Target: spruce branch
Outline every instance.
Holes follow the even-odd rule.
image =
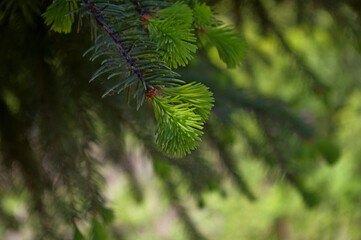
[[[234,68],[238,66],[246,55],[246,51],[248,46],[245,40],[239,36],[239,34],[232,28],[215,19],[212,18],[212,11],[210,7],[205,4],[196,3],[193,10],[194,16],[194,22],[193,24],[196,29],[198,33],[198,37],[200,40],[203,46],[207,47],[211,46],[215,46],[221,59],[227,66],[227,68]]]
[[[165,88],[160,91],[167,96],[174,97],[179,96],[181,101],[190,104],[194,108],[194,112],[201,117],[203,122],[207,120],[214,102],[213,94],[209,90],[209,88],[202,84],[193,82],[192,83],[184,85],[177,87],[169,88]]]
[[[47,9],[47,10],[42,16],[45,20],[45,24],[52,27],[50,29],[56,32],[63,33],[70,33],[71,31],[72,25],[74,21],[74,15],[68,13],[70,12],[77,8],[77,3],[73,1],[61,1],[57,0],[59,1],[54,1]]]
[[[198,115],[194,113],[194,109],[188,104],[183,102],[177,97],[165,97],[163,98],[156,96],[153,99],[153,104],[155,115],[157,121],[156,134],[156,140],[162,151],[173,157],[183,157],[186,153],[190,153],[190,151],[195,149],[198,145],[198,141],[200,141],[200,137],[202,134],[202,118]]]
[[[165,152],[172,157],[182,157],[198,146],[202,132],[203,125],[208,116],[211,109],[213,100],[212,93],[208,91],[208,88],[201,84],[190,83],[182,86],[162,89],[160,93],[154,95],[152,101],[157,122],[156,133],[156,140],[163,152]]]
[[[247,45],[246,41],[242,38],[238,36],[236,32],[232,28],[225,26],[218,26],[220,27],[207,28],[203,30],[204,34],[199,34],[203,44],[206,45],[210,45],[215,46],[222,61],[226,63],[228,68],[233,68],[237,67],[245,56],[246,55]]]
[[[194,27],[197,29],[203,29],[206,27],[211,25],[212,23],[212,15],[213,15],[210,7],[205,4],[206,3],[201,4],[198,2],[196,2],[193,10],[194,18]]]
[[[149,87],[149,83],[145,78],[141,72],[140,69],[135,60],[129,53],[122,42],[116,35],[115,30],[110,27],[106,20],[103,16],[101,12],[96,6],[96,4],[92,4],[89,0],[84,0],[90,11],[93,15],[98,24],[106,31],[111,38],[116,44],[119,52],[125,59],[125,60],[129,65],[130,68],[134,69],[134,70],[136,74],[143,84],[148,90]]]
[[[197,49],[197,46],[193,43],[197,40],[191,28],[192,26],[193,18],[192,11],[186,4],[178,2],[167,8],[163,9],[158,12],[159,17],[155,19],[150,19],[148,29],[152,40],[156,43],[162,58],[169,66],[176,68],[179,66],[186,66],[193,56]]]
[[[162,151],[173,157],[181,157],[197,147],[200,140],[203,125],[207,119],[214,102],[211,92],[203,84],[185,84],[182,80],[176,79],[179,75],[171,70],[170,67],[186,66],[193,57],[197,49],[196,42],[198,36],[205,45],[214,45],[217,49],[222,60],[226,62],[228,67],[234,67],[239,64],[245,52],[245,42],[230,28],[213,24],[212,11],[207,5],[196,3],[192,9],[186,4],[182,2],[170,3],[159,1],[141,1],[135,0],[122,2],[82,0],[80,6],[77,10],[84,10],[93,17],[98,27],[94,45],[88,49],[84,55],[93,52],[89,58],[93,61],[101,57],[105,58],[98,69],[92,76],[90,82],[106,74],[109,81],[117,81],[103,93],[103,97],[115,93],[120,93],[127,88],[128,100],[131,94],[137,99],[137,110],[143,103],[145,98],[152,102],[157,122],[156,133],[156,141]],[[198,30],[205,34],[194,35],[194,30]],[[64,0],[58,0],[63,4]]]
[[[165,86],[168,87],[177,86],[184,81],[177,79],[179,75],[171,70],[160,58],[156,45],[150,38],[147,29],[148,24],[145,17],[151,10],[150,6],[143,6],[140,2],[134,1],[132,3],[116,4],[118,5],[105,2],[98,2],[95,4],[88,0],[85,0],[83,5],[87,7],[88,11],[95,19],[97,23],[104,32],[99,35],[96,39],[96,43],[85,53],[94,52],[90,57],[92,61],[101,56],[107,57],[101,64],[102,66],[91,76],[91,81],[104,74],[108,75],[107,79],[116,78],[120,80],[107,90],[103,95],[104,97],[115,92],[119,93],[128,88],[128,95],[132,92],[134,98],[137,98],[137,110],[142,105],[148,91]]]
[[[156,45],[163,50],[160,55],[170,65],[175,67],[179,64],[185,65],[191,57],[189,53],[195,51],[196,47],[185,40],[196,41],[192,34],[185,37],[181,33],[190,33],[193,20],[192,12],[188,6],[182,3],[177,3],[158,12],[159,19],[148,19],[143,28],[148,29],[150,37],[147,41],[147,32],[132,26],[126,28],[121,32],[115,32],[103,14],[115,14],[117,6],[105,4],[102,11],[94,4],[86,0],[86,5],[100,27],[107,33],[108,37],[100,36],[97,43],[89,51],[95,51],[91,58],[94,59],[101,55],[109,55],[109,49],[116,47],[117,51],[122,57],[107,58],[93,76],[92,80],[104,73],[109,73],[108,79],[123,74],[130,68],[134,70],[134,73],[130,72],[118,83],[108,90],[103,96],[107,95],[117,89],[118,93],[122,90],[140,79],[144,87],[136,89],[134,95],[141,93],[139,106],[145,97],[153,103],[157,122],[156,133],[156,140],[162,151],[173,157],[181,157],[197,147],[200,140],[202,126],[208,116],[211,109],[213,100],[212,95],[204,85],[198,84],[177,85],[183,81],[174,78],[173,73],[164,65],[155,48],[140,46],[139,51],[133,49],[137,43],[133,36],[142,36],[141,45],[146,42],[150,47]],[[140,21],[144,16],[142,5],[138,2],[133,1],[131,5],[136,7],[136,12],[139,18],[137,24],[143,25]],[[117,70],[119,63],[118,59],[126,61],[121,63],[125,70]],[[157,64],[163,67],[167,72],[155,68]],[[173,24],[179,25],[179,31],[174,31]],[[138,54],[144,57],[140,58],[133,57]],[[144,54],[146,50],[150,50],[150,54]],[[125,46],[131,44],[131,49]],[[157,35],[157,31],[163,33]],[[125,12],[126,7],[121,11]],[[149,70],[144,73],[144,69]]]

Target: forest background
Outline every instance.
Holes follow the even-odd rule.
[[[89,84],[89,79],[99,63],[90,61],[81,55],[92,45],[91,25],[87,19],[76,19],[71,34],[61,34],[51,31],[41,16],[52,1],[11,0],[0,2],[0,155],[0,239],[19,239],[222,239],[226,240],[251,239],[361,239],[361,162],[359,158],[361,149],[361,78],[361,2],[356,0],[333,1],[271,0],[213,0],[207,2],[217,14],[216,18],[234,26],[248,44],[247,55],[237,69],[228,69],[220,59],[215,48],[199,49],[197,55],[186,68],[178,68],[183,80],[202,82],[214,93],[215,105],[206,124],[200,147],[184,158],[170,158],[162,154],[154,143],[154,115],[150,106],[146,104],[137,112],[133,103],[128,104],[125,95],[100,98],[107,85],[100,81]]]

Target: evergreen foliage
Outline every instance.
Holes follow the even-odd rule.
[[[170,156],[182,157],[198,146],[198,142],[202,133],[202,126],[208,117],[213,104],[212,105],[213,100],[212,95],[205,86],[199,83],[190,83],[182,86],[162,89],[161,93],[153,98],[153,103],[155,115],[157,121],[156,134],[156,140],[162,151],[166,153]]]
[[[214,102],[212,95],[214,95],[202,84],[193,82],[188,84],[177,87],[171,88],[165,88],[160,92],[166,96],[174,97],[178,97],[181,102],[188,103],[193,109],[194,107],[194,112],[200,116],[203,122],[207,120],[210,112],[213,105],[212,102]]]
[[[138,204],[148,197],[147,192],[156,189],[156,204],[164,206],[182,224],[189,239],[205,239],[219,237],[204,231],[203,221],[190,212],[195,201],[200,208],[209,204],[206,192],[215,191],[224,199],[234,190],[228,188],[229,179],[242,195],[234,199],[238,204],[262,198],[254,206],[265,205],[258,211],[273,210],[266,192],[282,185],[287,187],[276,199],[283,204],[286,197],[291,196],[292,204],[302,205],[297,193],[308,206],[315,206],[323,199],[322,210],[332,205],[329,212],[337,213],[348,222],[356,222],[359,217],[357,211],[348,211],[357,206],[360,190],[354,186],[359,180],[358,150],[353,153],[354,165],[347,161],[334,164],[344,154],[337,148],[341,142],[352,142],[349,148],[359,149],[357,124],[360,95],[353,94],[352,106],[347,105],[346,98],[357,89],[358,70],[354,54],[339,33],[340,27],[330,30],[328,23],[323,26],[331,32],[319,32],[314,36],[329,37],[325,46],[336,44],[344,54],[345,62],[336,61],[325,68],[312,66],[312,62],[294,49],[272,18],[265,1],[243,1],[245,9],[237,7],[241,1],[225,1],[234,4],[231,15],[241,27],[250,22],[263,32],[258,37],[266,38],[274,33],[275,40],[290,57],[282,73],[285,81],[296,78],[312,83],[303,87],[307,93],[283,98],[289,105],[278,99],[284,82],[272,81],[265,72],[274,59],[262,51],[263,41],[250,44],[251,52],[241,70],[230,72],[220,68],[206,57],[209,47],[215,47],[223,61],[230,67],[238,66],[246,49],[244,41],[232,27],[224,26],[215,20],[210,7],[197,1],[141,1],[137,0],[101,1],[58,1],[11,0],[0,2],[0,44],[3,56],[0,61],[0,239],[9,232],[32,232],[30,239],[120,239],[137,238],[148,230],[145,224],[126,219],[118,220],[113,211],[137,218],[140,211],[144,215],[143,204],[135,205],[136,213],[126,210],[127,202],[115,207],[107,197],[117,195],[113,190],[110,194],[104,193],[104,186],[113,180],[114,172],[121,175],[127,183],[117,188]],[[347,0],[329,5],[328,1],[322,1],[313,7],[329,13],[347,28],[350,15],[341,11],[357,5],[355,1]],[[306,1],[295,1],[296,5],[286,5],[300,16],[296,20],[303,24],[315,21]],[[330,66],[341,69],[349,81],[326,82],[322,77],[327,76]],[[6,209],[5,202],[14,197],[24,205],[26,216]],[[326,167],[332,181],[324,182],[322,176],[313,182],[315,170],[325,165],[320,159],[334,165]],[[269,97],[258,85],[261,72],[268,83],[277,85]],[[144,173],[139,171],[139,166],[149,166],[157,183],[148,187],[142,180],[148,181]],[[320,115],[305,114],[299,109],[309,105],[309,101],[323,109]],[[340,173],[335,170],[346,163],[351,175],[334,185]],[[259,222],[268,222],[271,234],[279,229],[273,213]],[[181,28],[192,40],[171,32],[171,23],[180,23]],[[246,164],[257,162],[261,169],[262,178],[254,181],[253,167]],[[71,32],[66,36],[48,31],[69,32],[73,18],[80,28],[78,33]],[[331,88],[335,91],[319,93],[313,86],[313,80]],[[241,215],[247,222],[251,211],[234,207],[230,212]],[[340,141],[333,138],[339,133],[335,121],[340,118],[345,130]],[[151,33],[157,24],[165,27],[163,36]],[[304,207],[285,216],[291,218],[306,213]],[[315,215],[311,215],[311,228],[331,229],[312,221]],[[252,228],[247,239],[264,234]],[[85,53],[94,63],[82,59],[81,55],[88,46],[92,47]],[[247,83],[241,86],[238,77],[246,73]],[[203,142],[199,150],[186,155],[198,146],[202,135]],[[352,225],[340,225],[331,235]],[[188,64],[192,59],[196,59],[185,70],[180,63]],[[159,42],[172,38],[178,44]],[[186,46],[191,50],[177,52],[179,47]],[[339,199],[346,202],[346,207],[340,209]],[[292,89],[301,89],[294,79]],[[273,5],[278,6],[288,1],[276,1]],[[163,203],[158,196],[167,197]],[[150,227],[154,232],[154,221]],[[249,8],[253,15],[249,17]]]
[[[178,2],[169,7],[159,11],[159,18],[155,19],[150,19],[148,26],[151,38],[157,45],[157,50],[161,51],[161,58],[170,66],[176,68],[179,66],[186,66],[193,56],[197,49],[196,45],[194,43],[196,40],[195,36],[191,29],[193,18],[191,9],[184,3]]]
[[[69,14],[72,10],[76,9],[77,5],[74,1],[54,1],[47,9],[47,11],[43,14],[41,15],[43,16],[45,20],[45,24],[52,27],[50,29],[56,32],[63,33],[70,33],[71,31],[72,26],[74,22],[74,16],[73,14]]]
[[[213,28],[208,28],[204,29],[205,34],[200,34],[200,38],[201,37],[205,45],[210,44],[211,46],[215,46],[221,59],[226,63],[228,68],[235,68],[244,57],[246,55],[246,51],[247,47],[246,43],[243,38],[238,37],[236,33],[231,29],[227,27],[215,27]]]
[[[176,156],[179,157],[183,157],[186,153],[190,153],[190,151],[195,149],[198,145],[197,141],[199,141],[202,134],[202,118],[198,115],[194,113],[195,109],[189,104],[182,101],[179,96],[171,97],[159,97],[157,96],[153,98],[153,103],[155,115],[157,121],[156,134],[156,139],[162,151],[172,157]]]
[[[211,8],[204,3],[202,3],[196,2],[194,6],[193,13],[194,11],[194,27],[197,29],[202,29],[212,24],[212,13]]]
[[[201,130],[199,121],[204,122],[208,117],[213,99],[207,89],[200,85],[185,85],[185,87],[176,87],[183,83],[171,69],[180,66],[186,66],[192,58],[197,49],[194,29],[210,25],[212,16],[210,8],[203,4],[196,3],[193,12],[189,6],[182,2],[176,2],[169,6],[159,9],[158,2],[146,2],[146,8],[141,1],[126,1],[115,4],[107,1],[97,1],[93,3],[89,0],[81,2],[78,11],[83,11],[93,17],[100,30],[95,32],[95,43],[85,54],[92,53],[89,60],[93,61],[100,57],[104,59],[101,63],[101,67],[94,73],[90,81],[106,74],[109,81],[115,79],[115,83],[102,96],[118,94],[127,89],[128,95],[137,99],[137,110],[141,107],[146,97],[152,100],[153,96],[151,93],[159,89],[162,93],[154,102],[156,117],[158,123],[156,132],[157,142],[162,150],[171,156],[176,156],[180,157],[194,149],[200,140]],[[223,28],[210,28],[205,31],[208,42],[216,46],[220,54],[221,59],[226,62],[229,67],[234,67],[238,65],[244,56],[245,44],[238,39],[232,30]],[[68,32],[71,26],[70,18],[73,22],[73,16],[64,14],[64,10],[70,3],[63,0],[58,0],[53,3],[44,15],[47,24],[52,24],[52,30]],[[61,14],[67,19],[61,20]],[[64,24],[63,28],[58,26]],[[199,94],[194,94],[199,90]],[[159,99],[164,97],[164,101]],[[168,122],[167,118],[172,118]]]

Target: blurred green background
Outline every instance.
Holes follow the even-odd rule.
[[[160,153],[154,143],[154,117],[149,103],[136,112],[133,101],[128,106],[126,96],[100,97],[108,83],[104,81],[89,84],[88,80],[99,63],[90,62],[81,56],[92,43],[88,19],[77,20],[71,34],[64,35],[51,32],[41,16],[51,1],[9,0],[0,4],[0,239],[10,240],[31,239],[131,239],[137,240],[168,239],[174,240],[189,239],[237,240],[242,239],[328,239],[351,240],[361,239],[361,90],[361,2],[357,0],[332,1],[272,0],[234,0],[208,1],[218,18],[235,27],[249,44],[248,54],[239,68],[230,70],[221,62],[215,49],[200,49],[197,56],[187,68],[177,69],[186,82],[197,81],[205,83],[214,94],[216,102],[199,149],[183,159],[170,159]]]

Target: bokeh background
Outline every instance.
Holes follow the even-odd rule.
[[[89,78],[100,62],[89,62],[82,54],[92,45],[90,19],[77,19],[71,34],[61,34],[50,31],[41,15],[52,1],[11,0],[0,3],[0,240],[38,239],[87,239],[180,240],[185,239],[234,240],[245,239],[354,240],[361,239],[361,55],[361,1],[355,0],[216,0],[207,2],[217,14],[217,18],[236,28],[248,43],[248,54],[237,69],[229,69],[220,61],[216,49],[199,49],[197,56],[187,68],[176,69],[186,82],[199,81],[210,87],[216,100],[199,149],[183,159],[172,159],[160,153],[154,141],[154,116],[151,104],[147,103],[137,112],[133,102],[128,103],[125,95],[100,98],[108,83],[104,80],[89,84]]]

